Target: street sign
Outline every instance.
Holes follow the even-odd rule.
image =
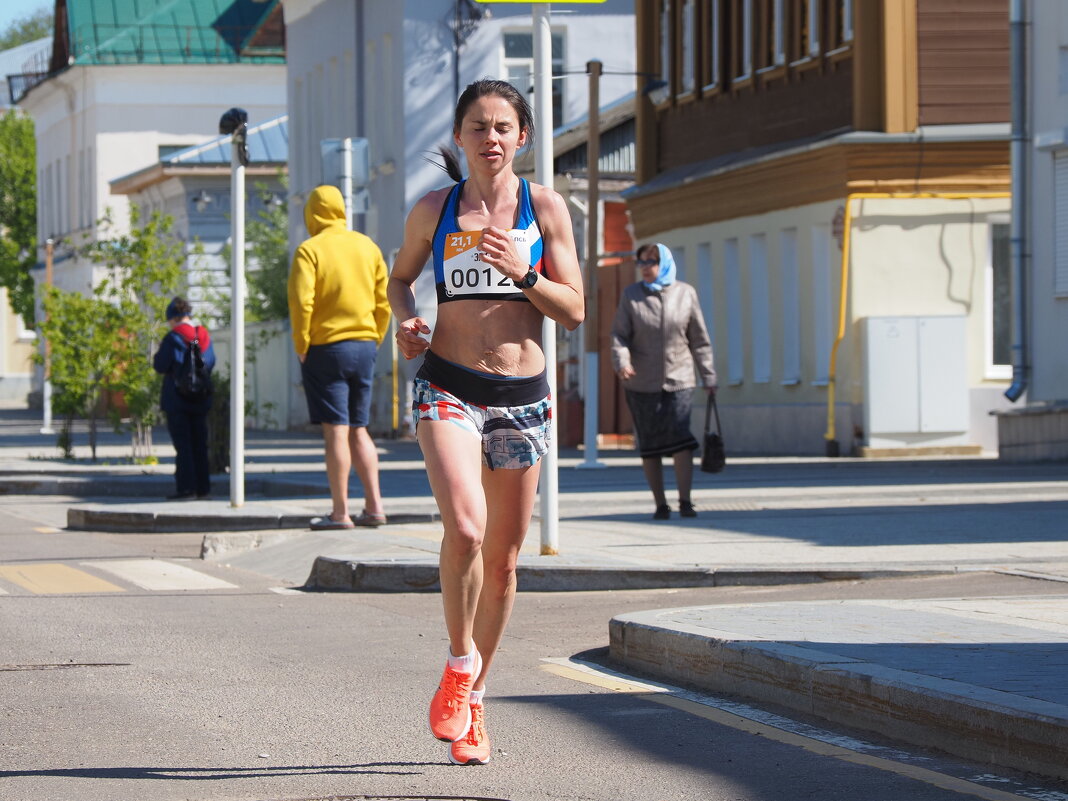
[[[475,2],[484,4],[493,3],[527,3],[536,4],[541,3],[546,4],[551,3],[555,5],[574,4],[578,3],[587,4],[594,4],[607,2],[604,0],[475,0]]]

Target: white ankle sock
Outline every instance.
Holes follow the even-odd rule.
[[[485,693],[485,687],[481,690],[472,690],[470,694],[469,701],[470,705],[481,705],[483,697]]]
[[[464,673],[473,674],[476,668],[477,656],[477,650],[472,650],[469,654],[462,656],[454,656],[450,649],[447,660],[449,666],[453,669]]]

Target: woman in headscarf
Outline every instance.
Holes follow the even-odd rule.
[[[713,395],[717,389],[712,349],[695,288],[676,279],[676,266],[670,250],[660,243],[641,245],[636,254],[642,280],[624,289],[612,329],[612,364],[624,387],[626,399],[633,418],[645,476],[657,504],[653,519],[664,520],[671,516],[664,489],[662,457],[673,456],[681,517],[697,517],[691,495],[694,451],[700,446],[690,430],[693,391],[699,374],[701,384]]]

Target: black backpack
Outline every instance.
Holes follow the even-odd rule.
[[[203,329],[196,327],[194,337],[189,344],[189,351],[187,357],[179,367],[175,383],[177,394],[186,401],[196,403],[206,400],[212,394],[212,388],[209,370],[204,363],[199,340],[199,334]]]

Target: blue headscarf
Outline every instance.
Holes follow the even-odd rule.
[[[676,275],[676,266],[670,250],[664,244],[656,243],[659,255],[659,271],[656,279],[652,282],[642,282],[645,287],[651,291],[658,292],[675,281]]]

